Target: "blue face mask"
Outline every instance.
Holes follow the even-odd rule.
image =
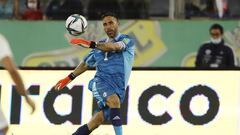
[[[218,44],[221,43],[222,39],[223,38],[216,38],[218,39],[211,38],[211,42],[214,44]]]

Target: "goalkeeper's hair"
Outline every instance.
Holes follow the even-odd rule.
[[[101,19],[104,19],[105,17],[110,16],[116,18],[118,21],[119,19],[119,18],[117,14],[113,12],[104,12],[101,17]]]

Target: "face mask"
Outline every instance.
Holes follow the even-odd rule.
[[[31,9],[37,9],[37,3],[31,2],[29,4],[28,2],[28,7]]]
[[[218,39],[211,38],[211,42],[214,44],[218,44],[223,40],[220,38],[216,38]]]

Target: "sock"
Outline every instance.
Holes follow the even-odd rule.
[[[84,125],[78,128],[76,132],[71,135],[89,135],[91,132],[88,128],[87,124]],[[0,135],[1,135],[1,134],[0,133]]]
[[[122,135],[122,123],[120,113],[120,108],[111,108],[110,111],[110,118],[112,122],[112,124],[114,127],[115,135]]]

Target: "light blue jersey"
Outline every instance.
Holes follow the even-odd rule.
[[[84,62],[89,66],[91,67],[95,67],[96,65],[96,73],[94,77],[89,83],[89,89],[93,91],[93,95],[97,100],[98,102],[102,102],[104,106],[106,98],[109,96],[113,94],[117,94],[120,98],[121,102],[123,102],[125,95],[125,89],[126,89],[133,63],[134,59],[134,40],[127,35],[121,34],[117,34],[119,35],[110,41],[110,39],[105,39],[99,42],[112,42],[116,43],[122,47],[122,50],[117,52],[104,52],[98,49],[94,49],[84,58]],[[100,107],[101,109],[101,104]]]

